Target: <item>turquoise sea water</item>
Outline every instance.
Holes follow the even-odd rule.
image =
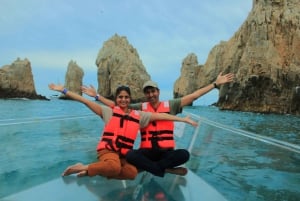
[[[184,111],[199,115],[210,121],[218,123],[214,126],[203,123],[200,128],[200,135],[195,139],[195,143],[191,150],[191,159],[186,166],[213,186],[229,200],[300,200],[300,154],[273,144],[269,140],[261,139],[260,136],[266,136],[284,143],[300,145],[300,117],[289,115],[260,114],[228,111],[221,111],[214,107],[200,106],[185,107]],[[1,155],[0,162],[0,199],[6,196],[59,177],[63,170],[68,166],[77,162],[89,163],[96,160],[95,149],[104,123],[80,102],[53,99],[49,101],[15,100],[0,100],[0,109],[1,113],[0,120],[0,151]],[[226,130],[226,127],[217,127],[223,125],[259,134],[258,136],[251,138]],[[190,133],[185,133],[183,138],[177,138],[178,147],[188,147],[193,138],[192,129]]]

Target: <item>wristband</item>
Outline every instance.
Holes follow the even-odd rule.
[[[62,92],[65,96],[67,92],[68,91],[65,87]]]
[[[214,88],[219,89],[218,84],[217,86],[216,82],[213,83],[214,87]]]
[[[95,100],[98,101],[100,96],[98,93],[95,97]]]

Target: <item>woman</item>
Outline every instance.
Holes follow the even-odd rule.
[[[195,126],[198,124],[187,117],[183,118],[163,113],[154,113],[132,110],[128,108],[131,98],[130,88],[126,86],[121,86],[116,89],[115,100],[116,107],[111,108],[106,106],[100,105],[66,89],[61,85],[49,84],[49,88],[52,90],[61,92],[70,98],[83,103],[95,113],[101,117],[105,123],[104,130],[100,141],[97,147],[98,157],[99,161],[97,162],[86,165],[78,163],[67,168],[62,175],[65,176],[72,174],[77,174],[77,176],[93,176],[98,175],[110,178],[123,179],[134,179],[138,172],[136,168],[125,160],[126,153],[133,148],[134,141],[140,128],[147,126],[149,122],[153,121],[164,120],[179,121],[191,124],[191,125]]]

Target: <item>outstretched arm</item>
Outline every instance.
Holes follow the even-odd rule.
[[[204,87],[200,89],[196,90],[196,91],[181,98],[181,107],[188,105],[189,105],[195,100],[200,97],[204,95],[216,87],[218,87],[226,83],[232,82],[234,78],[234,74],[233,73],[229,73],[224,75],[221,74],[223,73],[220,73],[217,78],[215,82]]]
[[[98,94],[97,95],[96,89],[92,86],[94,85],[90,85],[90,87],[85,86],[81,86],[81,88],[82,92],[89,96],[93,97],[98,101],[102,102],[105,105],[112,108],[112,107],[116,106],[115,105],[114,101],[113,101],[102,96]]]
[[[56,85],[52,83],[48,85],[49,87],[49,89],[60,92],[64,93],[66,96],[72,99],[82,103],[86,105],[88,107],[94,112],[100,116],[102,117],[102,109],[100,105],[81,96],[75,93],[64,88],[64,86],[60,85]]]
[[[165,113],[152,113],[150,119],[150,121],[166,120],[173,121],[177,121],[186,123],[190,124],[195,127],[198,125],[197,122],[194,121],[187,116],[185,117],[181,117],[173,115],[172,115]]]

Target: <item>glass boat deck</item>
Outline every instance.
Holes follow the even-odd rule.
[[[191,156],[190,160],[185,166],[190,170],[185,177],[168,174],[162,178],[143,172],[133,181],[109,180],[101,177],[83,178],[77,178],[76,176],[60,177],[26,188],[20,183],[20,189],[1,198],[2,201],[28,201],[37,200],[50,201],[71,200],[75,201],[88,200],[103,200],[107,201],[130,200],[135,201],[154,200],[187,201],[211,200],[215,201],[230,200],[300,200],[300,150],[299,146],[230,127],[203,118],[193,114],[188,114],[200,123],[197,128],[176,122],[176,135],[177,147],[189,149]],[[6,185],[10,183],[6,180],[14,179],[11,175],[4,179]],[[71,118],[66,121],[72,121],[75,119]],[[36,122],[41,125],[45,122]],[[11,188],[7,185],[6,189]]]

